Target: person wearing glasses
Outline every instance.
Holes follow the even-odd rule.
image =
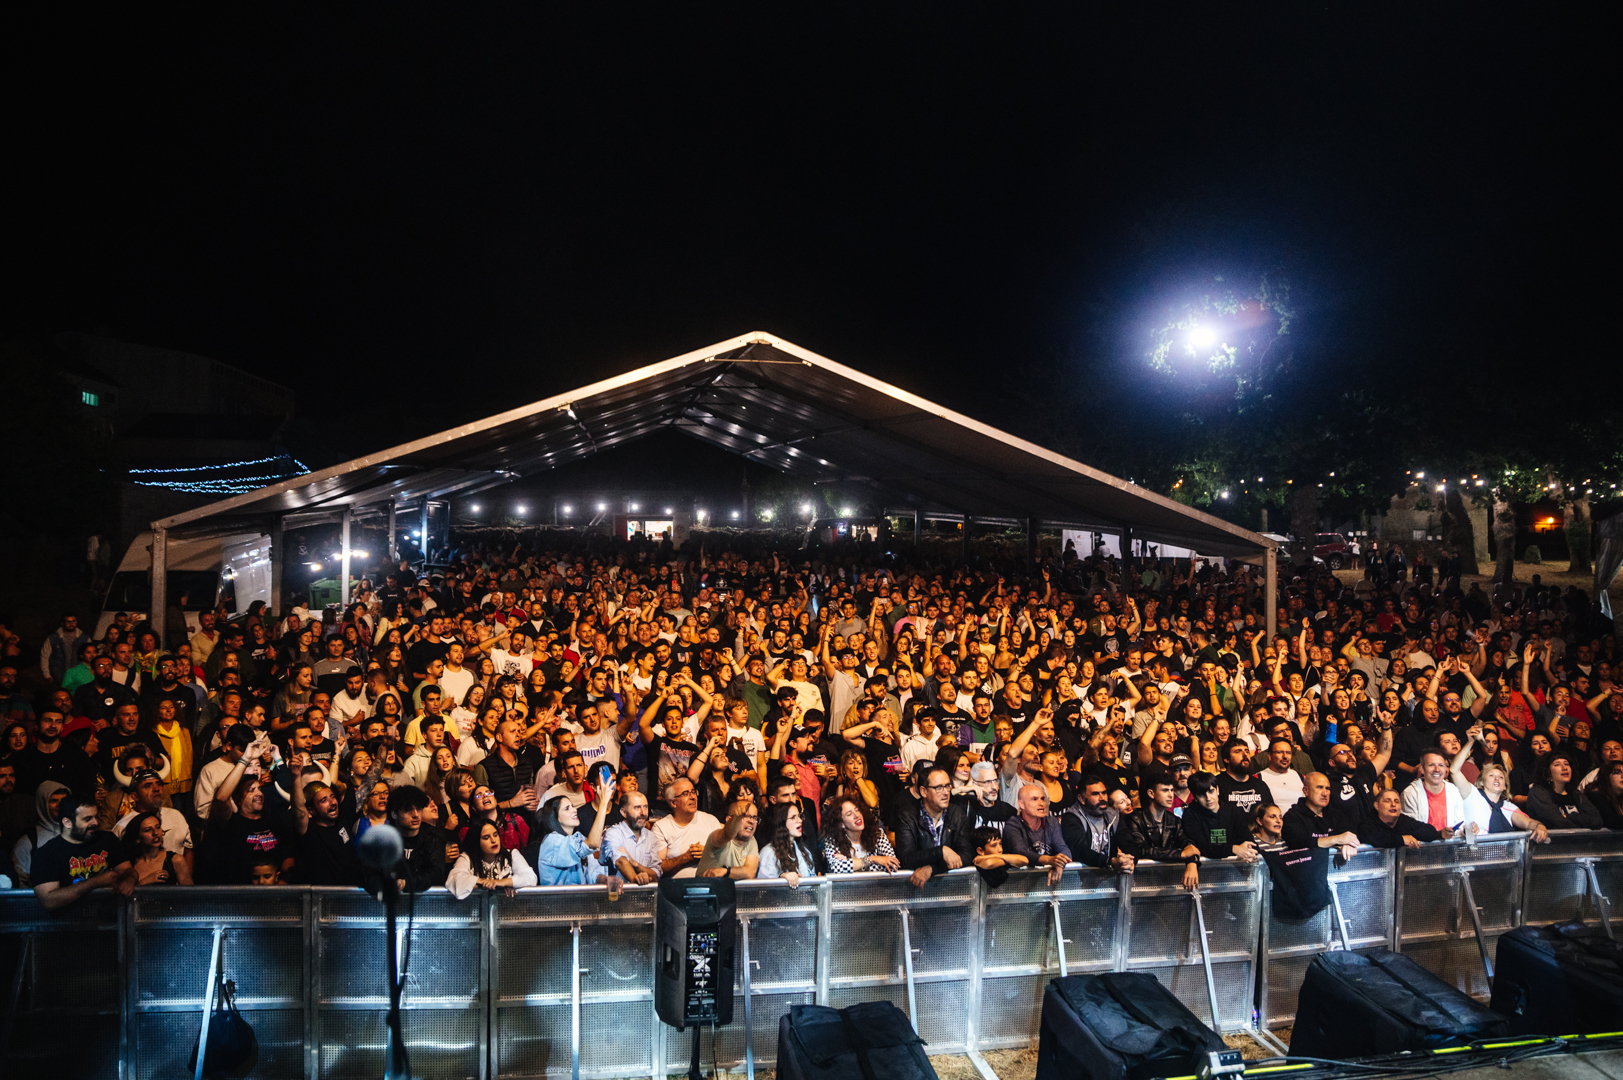
[[[911,882],[921,888],[933,875],[962,867],[973,861],[972,830],[967,807],[952,800],[953,778],[945,769],[933,768],[928,771],[919,789],[921,797],[916,809],[910,806],[900,812],[896,830],[895,846],[901,868],[913,871]]]

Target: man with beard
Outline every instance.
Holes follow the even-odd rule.
[[[1391,756],[1393,741],[1390,729],[1381,731],[1379,750],[1373,762],[1361,761],[1353,747],[1343,743],[1334,744],[1326,760],[1325,774],[1330,782],[1331,797],[1330,806],[1348,826],[1355,830],[1372,815],[1377,783]]]
[[[1251,749],[1249,743],[1239,738],[1232,738],[1223,748],[1224,771],[1217,778],[1222,804],[1250,817],[1261,806],[1274,804],[1273,796],[1268,786],[1251,773]]]
[[[991,762],[981,761],[972,766],[970,772],[972,791],[966,802],[971,830],[982,827],[991,827],[1001,833],[1005,825],[1016,813],[1015,807],[1000,798],[1001,789],[996,768]]]
[[[608,828],[603,837],[601,850],[606,854],[604,860],[630,884],[650,884],[657,882],[661,872],[661,860],[658,855],[659,839],[648,826],[649,808],[647,797],[638,791],[632,791],[625,796],[621,811],[621,820]],[[790,790],[785,793],[791,798],[798,797]]]
[[[181,684],[179,676],[185,662],[166,655],[159,662],[157,677],[147,685],[142,694],[143,713],[148,716],[157,716],[159,702],[166,700],[173,701],[177,716],[189,731],[194,730],[198,709],[197,696],[189,689]]]
[[[1089,778],[1085,783],[1079,801],[1061,815],[1062,836],[1076,861],[1100,868],[1110,868],[1123,873],[1132,873],[1135,865],[1134,857],[1118,847],[1117,841],[1122,815],[1109,805],[1108,789],[1103,779]]]
[[[77,715],[88,717],[100,727],[110,724],[119,707],[126,704],[138,704],[138,698],[132,690],[114,679],[113,662],[110,657],[100,656],[93,663],[94,676],[90,682],[80,687],[74,696],[74,710]]]
[[[62,798],[56,812],[61,834],[34,853],[31,870],[34,892],[46,911],[56,911],[75,902],[93,890],[113,887],[121,897],[133,894],[135,880],[130,863],[117,839],[98,830],[96,807],[93,800],[70,793]]]
[[[332,788],[320,779],[319,768],[309,767],[301,772],[294,793],[295,828],[299,836],[298,856],[299,879],[302,883],[316,885],[361,886],[362,870],[355,854],[349,831],[340,824],[340,799]]]
[[[19,790],[34,791],[41,782],[48,780],[60,782],[75,792],[91,793],[94,789],[94,769],[90,759],[81,748],[63,740],[65,718],[62,712],[54,708],[45,708],[39,716],[34,745],[17,752],[12,759],[17,768]]]
[[[281,875],[288,875],[295,865],[293,837],[266,812],[265,785],[269,778],[258,771],[261,754],[269,745],[262,736],[235,765],[216,790],[214,807],[207,824],[208,849],[205,864],[209,882],[217,884],[243,884],[248,882],[250,869],[255,862],[267,859],[274,861]]]

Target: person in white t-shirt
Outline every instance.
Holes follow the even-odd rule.
[[[660,859],[662,876],[695,878],[697,864],[703,853],[704,845],[711,835],[721,828],[721,822],[712,815],[697,810],[697,793],[695,785],[684,775],[666,786],[663,793],[674,813],[656,821],[651,828],[657,839],[656,854]]]
[[[767,753],[767,747],[764,739],[759,730],[751,727],[748,722],[748,704],[743,701],[733,701],[726,708],[728,746],[738,745],[749,755],[752,767],[758,771]]]
[[[582,708],[580,714],[580,732],[576,735],[575,744],[585,760],[589,769],[599,761],[608,761],[618,774],[621,761],[621,745],[631,726],[631,715],[621,716],[616,702],[611,698],[605,698]]]
[[[1275,803],[1283,810],[1287,810],[1303,798],[1304,792],[1303,778],[1290,766],[1294,753],[1294,746],[1288,739],[1275,739],[1270,746],[1268,766],[1259,774],[1259,778],[1267,785]]]
[[[475,673],[463,666],[465,650],[461,642],[452,641],[448,646],[447,654],[444,660],[445,667],[438,681],[448,710],[453,704],[460,704],[476,680]]]
[[[365,680],[359,669],[352,669],[347,677],[345,689],[333,696],[330,719],[340,730],[349,729],[373,714],[374,706],[368,699],[365,686]],[[379,692],[384,688],[383,675],[380,671],[375,673]]]

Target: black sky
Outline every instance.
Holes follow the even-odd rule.
[[[751,329],[765,329],[997,423],[1016,423],[989,385],[1061,363],[1088,377],[1140,362],[1143,325],[1167,299],[1208,278],[1283,267],[1295,284],[1304,341],[1318,336],[1353,376],[1364,363],[1436,393],[1464,371],[1500,381],[1553,360],[1587,363],[1609,344],[1615,91],[1602,31],[1578,9],[1467,5],[803,5],[490,5],[35,12],[6,33],[8,238],[0,334],[76,329],[201,352],[297,386],[307,418],[368,398],[379,405],[331,448],[371,449]]]

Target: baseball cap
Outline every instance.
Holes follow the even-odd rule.
[[[1170,763],[1173,768],[1183,765],[1193,766],[1192,758],[1187,754],[1180,753],[1172,756]]]
[[[134,775],[131,779],[131,788],[137,787],[149,780],[157,780],[162,783],[162,779],[159,773],[150,769],[143,769]]]

